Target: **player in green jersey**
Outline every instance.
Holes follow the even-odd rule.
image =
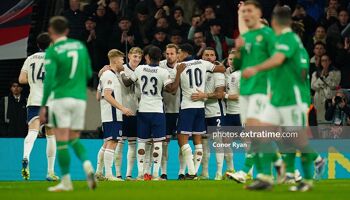
[[[305,60],[303,48],[304,48],[300,39],[290,28],[291,20],[291,11],[289,7],[279,7],[274,10],[272,21],[272,25],[277,35],[275,48],[275,52],[271,58],[260,64],[247,69],[243,71],[242,76],[248,78],[261,71],[268,71],[271,85],[271,99],[264,112],[264,122],[274,126],[295,127],[305,127],[307,116],[307,102],[302,97],[311,89],[306,86],[307,76],[307,64]],[[289,143],[287,147],[291,154],[295,155],[295,148],[299,149],[302,153],[302,165],[306,181],[302,181],[299,185],[291,187],[290,190],[295,191],[309,191],[312,187],[312,165],[315,154],[308,144],[306,135],[303,129],[298,129],[298,138],[288,138]],[[264,162],[262,161],[259,156],[259,162]]]
[[[237,52],[235,56],[234,63],[235,68],[243,70],[263,62],[269,58],[272,55],[274,46],[274,31],[269,27],[265,26],[261,23],[262,9],[260,4],[257,1],[249,0],[240,5],[239,10],[239,27],[242,35],[236,44]],[[260,125],[261,116],[268,100],[267,93],[268,88],[267,73],[265,72],[260,72],[249,78],[242,77],[240,81],[240,95],[239,99],[240,111],[240,117],[243,125],[244,123],[247,130]],[[252,149],[249,149],[246,155],[245,163],[243,169],[235,173],[226,173],[226,175],[240,183],[245,183],[247,176],[247,174],[252,168],[256,159],[255,154]],[[257,166],[258,173],[260,173],[262,167]],[[252,141],[252,146],[255,146],[254,138]],[[244,140],[249,140],[253,138],[247,139],[241,138]],[[266,164],[270,164],[270,162],[266,162]],[[271,158],[265,158],[266,160]]]
[[[48,30],[53,43],[46,51],[45,62],[46,76],[44,82],[44,92],[42,102],[42,106],[46,105],[50,95],[50,102],[49,119],[57,140],[57,155],[62,177],[62,182],[53,187],[47,189],[52,192],[63,191],[69,191],[73,190],[72,182],[70,176],[69,170],[70,164],[69,145],[81,161],[85,172],[87,176],[88,185],[90,189],[94,189],[96,185],[94,174],[94,170],[90,161],[88,160],[86,150],[79,140],[80,132],[84,127],[87,93],[87,81],[91,78],[92,74],[90,59],[86,47],[79,41],[71,39],[66,37],[69,31],[67,20],[63,17],[57,16],[50,19]],[[46,109],[43,107],[40,114],[41,119],[45,120]]]

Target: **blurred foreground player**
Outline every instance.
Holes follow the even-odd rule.
[[[68,147],[71,147],[83,165],[83,168],[87,176],[88,185],[90,189],[96,189],[96,182],[94,174],[94,170],[91,163],[88,159],[87,152],[79,139],[81,131],[84,127],[87,93],[87,81],[91,78],[92,74],[90,59],[86,48],[81,42],[66,37],[69,31],[67,21],[64,17],[56,16],[49,20],[49,34],[54,44],[46,50],[45,63],[46,77],[44,81],[44,90],[40,115],[41,120],[45,121],[46,107],[50,95],[52,99],[52,106],[49,111],[49,119],[53,126],[53,131],[57,140],[57,150],[58,162],[61,170],[62,180],[58,185],[48,188],[49,192],[69,191],[73,190],[73,187],[70,175],[70,156]]]
[[[29,84],[30,88],[30,93],[28,98],[27,107],[27,113],[28,133],[24,141],[24,150],[22,164],[22,176],[25,180],[29,180],[30,177],[29,164],[30,155],[34,144],[39,132],[41,126],[39,117],[40,107],[42,99],[43,93],[43,81],[45,77],[45,66],[44,68],[45,52],[46,48],[50,45],[51,41],[48,33],[43,33],[37,36],[37,45],[40,50],[40,52],[34,54],[28,57],[24,63],[19,78],[19,82],[22,84]],[[47,163],[48,169],[46,179],[49,181],[56,181],[60,178],[54,174],[54,168],[56,153],[56,140],[55,136],[51,130],[46,126],[46,136],[47,142],[46,149]]]

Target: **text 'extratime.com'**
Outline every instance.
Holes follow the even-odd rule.
[[[213,140],[215,138],[297,138],[299,133],[298,132],[294,132],[282,131],[284,132],[276,131],[266,131],[268,130],[254,131],[250,130],[248,131],[242,131],[238,132],[232,131],[218,131],[212,132],[212,136]]]

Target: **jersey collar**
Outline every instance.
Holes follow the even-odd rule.
[[[285,28],[280,32],[283,34],[290,32],[292,32],[292,29],[289,27]]]
[[[57,43],[61,41],[67,40],[67,37],[65,36],[63,36],[59,38],[53,43]]]
[[[147,66],[154,67],[158,67],[160,65],[153,63],[151,64],[150,64]]]
[[[194,57],[192,56],[188,56],[188,57],[183,60],[185,61],[189,61],[194,60]]]
[[[126,64],[126,65],[130,70],[134,71],[134,68],[133,70],[129,63]]]

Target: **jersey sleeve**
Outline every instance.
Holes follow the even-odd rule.
[[[265,36],[267,45],[267,49],[270,55],[273,55],[275,47],[276,39],[275,32],[274,34],[273,30],[269,29],[270,30]]]
[[[139,79],[137,78],[139,73],[140,73],[140,69],[139,68],[141,67],[137,67],[134,72],[135,73],[130,73],[129,78],[134,82],[135,82]]]
[[[305,48],[303,48],[300,52],[300,67],[303,69],[309,69],[309,60],[310,60],[307,52]]]
[[[203,65],[204,64],[206,71],[208,71],[213,72],[215,68],[215,65],[212,63],[211,62],[202,60]]]
[[[56,75],[57,67],[57,61],[55,57],[55,53],[50,49],[48,49],[45,56],[45,71],[44,88],[42,102],[42,106],[45,106],[50,95],[52,90],[52,84],[54,79]]]
[[[21,69],[21,71],[28,73],[29,69],[30,65],[29,67],[30,63],[29,64],[30,57],[28,57],[25,61]]]
[[[222,73],[214,73],[214,78],[215,82],[214,85],[215,83],[215,88],[222,87],[226,86],[225,85],[225,75]]]
[[[285,55],[287,59],[288,58],[291,58],[294,53],[295,53],[296,47],[297,47],[296,42],[294,38],[285,36],[285,37],[282,36],[276,43],[275,49],[275,53],[281,53]]]
[[[106,71],[101,77],[101,83],[103,87],[102,86],[102,91],[103,93],[106,89],[113,90],[114,90],[115,86],[114,88],[115,84],[116,78],[113,74],[108,71]]]

